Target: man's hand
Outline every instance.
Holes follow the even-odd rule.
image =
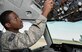
[[[46,0],[44,4],[43,10],[42,11],[42,15],[46,17],[47,17],[47,16],[52,9],[54,4],[54,1],[52,0]]]
[[[61,0],[61,5],[65,5],[63,4],[69,0]]]

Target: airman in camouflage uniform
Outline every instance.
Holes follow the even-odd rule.
[[[46,27],[46,24],[47,18],[46,18],[48,14],[51,10],[53,7],[53,0],[46,0],[44,4],[43,10],[42,11],[42,15],[39,16],[38,19],[36,19],[34,24],[30,27],[28,31],[26,30],[25,29],[24,33],[20,33],[19,30],[20,29],[23,27],[23,24],[21,20],[18,15],[14,12],[10,10],[8,10],[4,12],[0,15],[0,20],[1,24],[5,27],[6,31],[5,34],[4,32],[1,38],[2,46],[2,52],[9,52],[11,50],[19,49],[28,48],[37,42],[43,34]]]

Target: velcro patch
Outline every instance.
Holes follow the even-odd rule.
[[[15,36],[16,35],[12,33],[8,40],[10,43],[13,39],[14,41]]]

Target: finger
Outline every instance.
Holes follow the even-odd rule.
[[[52,0],[46,0],[45,2],[46,2],[50,3],[54,1]]]
[[[46,4],[51,6],[51,8],[54,4],[53,0],[46,0],[45,3]]]

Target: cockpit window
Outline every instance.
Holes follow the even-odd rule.
[[[75,41],[73,40],[77,41],[81,41],[80,40],[81,37],[80,37],[82,34],[82,21],[76,22],[75,23],[71,22],[66,22],[62,21],[58,22],[59,21],[55,22],[57,21],[50,21],[52,22],[47,22],[47,24],[50,34],[53,39],[66,40],[68,40]],[[54,41],[55,40],[53,40],[53,41]]]

